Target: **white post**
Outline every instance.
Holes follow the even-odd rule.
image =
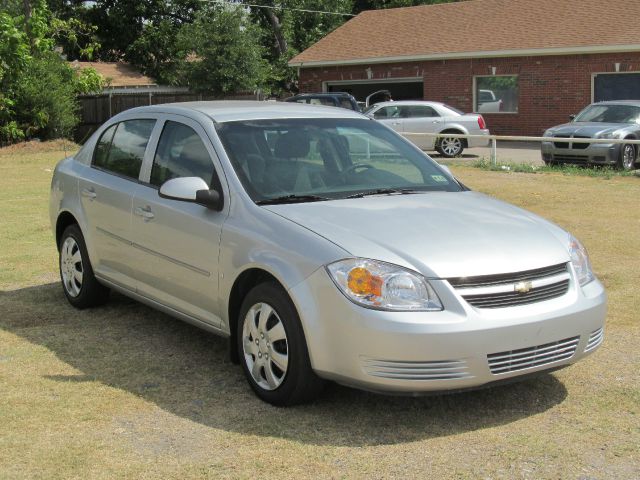
[[[491,160],[493,166],[497,165],[497,141],[494,136],[491,141]]]

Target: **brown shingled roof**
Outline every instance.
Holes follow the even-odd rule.
[[[296,66],[307,64],[372,63],[406,59],[457,58],[468,56],[509,56],[522,54],[567,53],[586,53],[640,50],[640,29],[637,22],[640,17],[640,0],[471,0],[462,2],[381,10],[364,11],[292,59],[289,65]]]
[[[122,62],[83,62],[75,61],[71,63],[72,68],[79,68],[81,69],[89,67],[93,68],[106,79],[109,81],[108,87],[146,87],[156,85],[154,80],[142,74],[129,64]]]

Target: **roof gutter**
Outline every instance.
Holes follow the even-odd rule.
[[[331,66],[394,63],[412,61],[422,61],[456,59],[514,57],[565,55],[590,54],[636,52],[640,51],[640,44],[627,44],[625,45],[587,46],[571,47],[543,48],[464,52],[440,53],[436,54],[362,58],[358,59],[314,61],[291,61],[287,64],[291,67],[305,68]]]

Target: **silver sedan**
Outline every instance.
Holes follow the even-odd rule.
[[[465,148],[488,146],[488,139],[482,138],[437,137],[424,134],[442,134],[447,133],[459,135],[470,135],[486,137],[490,134],[483,117],[479,114],[467,114],[453,107],[439,102],[423,101],[392,101],[377,103],[364,113],[377,120],[403,135],[423,150],[436,150],[443,156],[449,158],[459,156]]]
[[[67,300],[78,309],[99,306],[113,289],[180,319],[229,338],[231,359],[240,363],[250,386],[261,399],[279,406],[313,400],[327,379],[373,391],[414,393],[472,388],[563,367],[593,352],[602,343],[606,306],[605,290],[592,272],[587,253],[579,241],[556,225],[523,210],[469,190],[415,146],[390,129],[359,114],[342,109],[264,102],[202,102],[144,107],[126,111],[105,123],[74,157],[63,159],[56,167],[51,185],[50,214],[58,250],[62,284]]]

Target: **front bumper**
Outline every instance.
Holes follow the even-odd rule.
[[[541,142],[541,152],[543,161],[554,163],[596,164],[616,164],[620,156],[620,144],[612,144],[602,143],[588,144],[568,143],[564,142]],[[586,148],[580,148],[586,145]]]
[[[345,384],[372,391],[414,393],[472,388],[570,364],[593,352],[600,345],[606,312],[606,296],[602,285],[596,280],[581,288],[571,283],[569,291],[561,297],[529,305],[494,309],[477,309],[466,303],[445,280],[431,281],[446,309],[440,312],[391,312],[371,310],[355,305],[339,292],[324,269],[318,269],[313,275],[289,291],[303,323],[312,366],[319,376]]]

